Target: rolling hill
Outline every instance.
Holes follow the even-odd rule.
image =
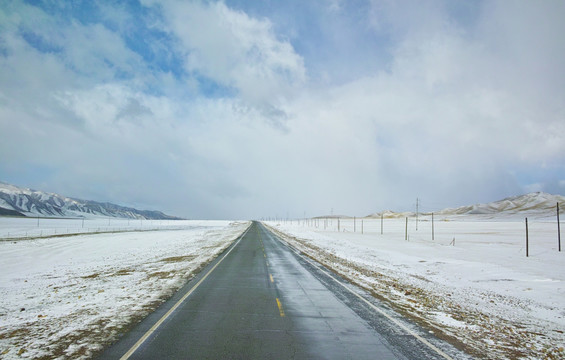
[[[481,215],[486,217],[491,216],[503,216],[526,215],[544,217],[556,215],[556,206],[559,202],[561,209],[565,208],[565,197],[560,195],[554,195],[542,192],[529,193],[529,194],[514,196],[493,202],[445,209],[433,213],[446,216],[453,215]],[[368,217],[380,218],[381,214],[386,218],[391,218],[410,217],[416,214],[412,212],[403,212],[401,213],[389,211],[385,211],[369,215]],[[431,213],[422,212],[421,215],[430,215]]]

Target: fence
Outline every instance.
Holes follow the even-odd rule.
[[[388,240],[405,241],[464,247],[466,243],[491,245],[493,244],[519,246],[519,250],[527,256],[535,253],[536,249],[561,251],[560,236],[560,223],[555,219],[548,217],[538,218],[534,217],[527,219],[527,226],[524,218],[519,216],[511,217],[459,216],[436,216],[429,214],[417,217],[377,218],[324,218],[289,220],[283,220],[271,223],[329,233],[336,232],[371,237],[377,239],[381,237]]]
[[[41,238],[57,236],[74,235],[93,233],[103,233],[133,231],[147,231],[165,229],[175,230],[176,229],[184,229],[189,225],[188,221],[168,220],[114,219],[67,219],[45,218],[22,218],[0,217],[0,241]]]

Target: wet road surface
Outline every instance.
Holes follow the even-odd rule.
[[[168,302],[99,357],[105,359],[345,359],[424,359],[451,358],[447,353],[457,353],[448,344],[440,345],[446,352],[434,350],[434,346],[426,346],[412,333],[400,328],[365,302],[346,290],[342,280],[293,252],[261,224],[254,222],[243,237],[224,256],[220,256]],[[423,333],[432,342],[440,342]]]

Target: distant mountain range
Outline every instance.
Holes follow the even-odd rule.
[[[501,216],[528,215],[542,217],[555,216],[557,203],[560,203],[561,211],[565,210],[565,197],[560,195],[554,195],[541,192],[536,192],[522,195],[510,197],[494,202],[483,204],[478,204],[454,208],[450,208],[434,212],[434,214],[447,216],[450,215],[481,215],[486,217],[491,216]],[[410,212],[397,213],[390,211],[368,215],[368,217],[376,217],[380,218],[381,214],[386,218],[392,218],[409,216],[414,216],[416,213]],[[429,215],[432,213],[419,213],[422,215]]]
[[[108,217],[136,219],[175,220],[180,218],[167,215],[159,211],[140,210],[132,208],[120,206],[115,204],[69,198],[57,194],[44,192],[15,186],[6,183],[0,182],[0,215],[38,217],[78,217],[91,218]]]

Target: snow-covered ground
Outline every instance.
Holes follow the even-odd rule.
[[[195,226],[200,226],[198,222],[187,220],[152,220],[109,218],[91,218],[87,219],[73,218],[45,218],[41,217],[37,218],[29,217],[0,217],[0,240],[14,240],[27,238],[50,237],[64,235],[109,232],[148,231],[152,230],[175,229],[194,229]],[[209,226],[215,223],[208,221],[202,226]]]
[[[435,217],[433,241],[431,217],[420,218],[417,232],[415,218],[409,219],[407,241],[405,219],[384,219],[382,236],[380,219],[356,219],[342,219],[338,219],[285,222],[266,222],[270,227],[280,232],[289,243],[339,273],[360,285],[441,336],[458,343],[474,356],[495,359],[536,358],[565,359],[565,246],[558,252],[557,222],[551,219],[529,221],[529,258],[525,255],[526,239],[524,218],[485,221],[482,216]]]
[[[99,232],[131,230],[127,232],[59,236],[62,232],[72,233],[70,220],[53,220],[41,219],[38,226],[37,219],[0,218],[0,323],[0,359],[29,358],[87,358],[113,340],[131,325],[145,316],[176,291],[203,266],[231,244],[248,226],[250,222],[204,221],[142,221],[131,222],[127,230],[127,220],[99,220],[100,225],[86,220],[87,228],[96,228]],[[20,234],[27,231],[27,236],[51,236],[32,239],[5,239],[7,235]],[[76,230],[83,229],[81,220],[72,220]],[[51,235],[51,231],[56,231],[56,238]]]

